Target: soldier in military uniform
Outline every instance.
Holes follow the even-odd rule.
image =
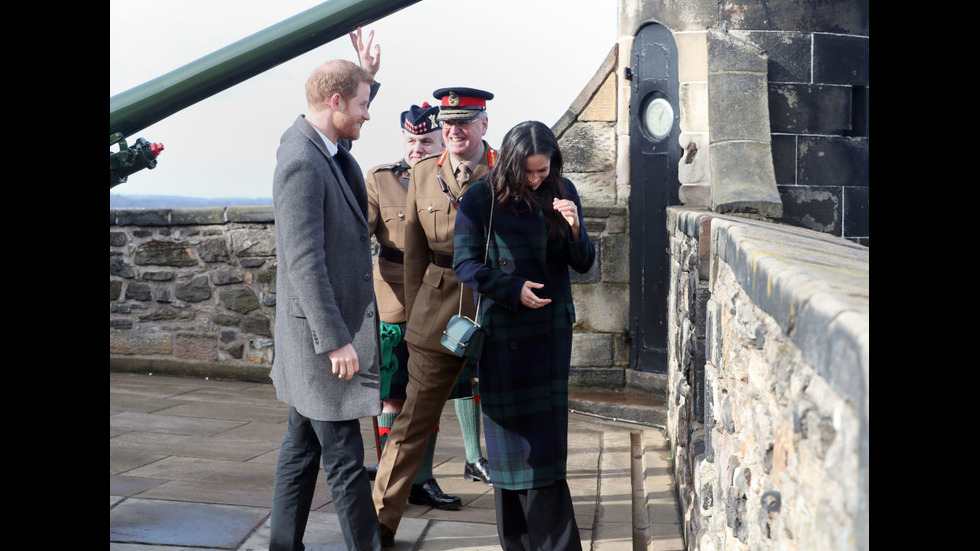
[[[442,88],[432,94],[441,102],[438,119],[442,124],[446,149],[441,155],[424,158],[412,168],[405,209],[404,285],[407,320],[405,337],[409,352],[408,371],[409,377],[403,409],[394,422],[379,464],[373,494],[381,526],[382,546],[392,546],[415,477],[422,464],[429,438],[439,421],[443,406],[454,390],[464,396],[471,376],[469,366],[464,373],[465,361],[441,346],[440,340],[448,320],[462,309],[463,315],[474,317],[475,309],[472,290],[462,287],[453,272],[453,229],[459,199],[471,184],[486,176],[496,161],[497,153],[483,139],[489,126],[485,103],[494,97],[491,93],[470,88]]]
[[[421,107],[413,105],[401,114],[401,126],[405,148],[403,158],[397,163],[377,166],[368,172],[366,182],[369,201],[369,226],[380,247],[378,260],[374,272],[374,282],[381,322],[381,391],[383,410],[378,419],[379,440],[383,450],[394,421],[400,412],[406,395],[405,390],[408,379],[408,349],[403,337],[406,326],[405,320],[403,256],[406,196],[412,167],[422,158],[444,151],[444,143],[437,117],[440,108],[424,103]],[[462,504],[459,498],[442,492],[433,475],[433,457],[438,434],[438,425],[429,440],[421,467],[413,482],[408,502],[446,510],[458,509]],[[468,460],[463,470],[472,478],[490,484],[489,471],[480,448],[479,407],[473,398],[461,398],[455,403],[466,446]],[[370,478],[375,479],[377,469],[376,465],[367,468]]]

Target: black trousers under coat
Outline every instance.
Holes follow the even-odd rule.
[[[504,551],[582,551],[581,542],[567,481],[561,479],[551,486],[521,490],[507,490],[498,488],[494,489],[496,508],[497,528],[499,540]]]

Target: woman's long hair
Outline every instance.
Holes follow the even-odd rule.
[[[505,208],[513,204],[508,201],[522,201],[540,207],[543,211],[549,238],[556,238],[564,235],[569,225],[553,207],[552,200],[566,198],[562,177],[563,159],[557,140],[549,128],[539,121],[526,121],[515,126],[505,134],[498,162],[491,171],[488,179],[494,190],[498,203]],[[550,173],[533,194],[527,182],[526,162],[529,157],[538,154],[544,155],[550,159]]]

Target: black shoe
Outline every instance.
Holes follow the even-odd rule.
[[[464,479],[472,481],[480,481],[487,485],[492,487],[493,485],[490,474],[487,460],[484,457],[475,462],[466,462],[464,469]]]
[[[381,539],[381,547],[390,547],[394,545],[394,534],[389,528],[384,525],[379,523],[379,527]]]
[[[370,480],[373,481],[377,478],[376,477],[378,469],[378,465],[377,463],[374,465],[369,467],[365,467],[366,470],[368,474]]]
[[[413,484],[411,490],[408,500],[410,504],[423,505],[427,505],[434,508],[442,510],[454,510],[459,509],[461,505],[461,501],[458,497],[443,493],[435,479],[430,479],[421,484]]]

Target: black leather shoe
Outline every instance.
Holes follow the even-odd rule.
[[[374,465],[369,467],[365,467],[366,470],[370,480],[373,481],[376,479],[377,472],[378,468],[378,464],[377,463]]]
[[[435,479],[430,479],[421,484],[413,484],[411,490],[408,500],[410,504],[423,505],[427,505],[434,508],[442,510],[454,510],[459,509],[461,505],[461,501],[458,497],[443,493]]]
[[[381,539],[381,547],[390,547],[394,545],[394,534],[389,528],[384,525],[379,523],[379,527]]]
[[[472,481],[479,481],[489,486],[493,486],[490,474],[487,460],[484,457],[475,462],[466,462],[464,469],[464,479]]]

